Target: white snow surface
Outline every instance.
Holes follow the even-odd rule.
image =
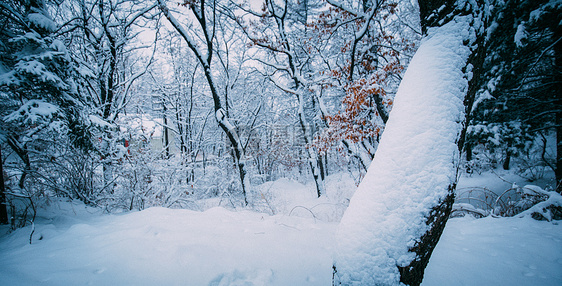
[[[275,216],[247,211],[234,212],[223,208],[212,208],[204,212],[186,210],[155,208],[123,215],[88,215],[84,205],[58,204],[67,209],[65,214],[60,210],[42,215],[37,224],[32,244],[28,244],[30,227],[23,228],[10,235],[0,239],[0,285],[218,285],[329,285],[331,281],[331,253],[335,223],[319,223],[310,218]]]
[[[517,47],[522,47],[524,46],[523,39],[524,41],[527,37],[527,34],[525,28],[525,24],[523,21],[522,23],[518,25],[517,30],[514,36],[514,41]]]
[[[48,17],[42,13],[29,13],[28,16],[29,21],[36,25],[49,31],[56,31],[56,24]]]
[[[464,112],[463,101],[468,83],[462,71],[470,51],[462,42],[470,37],[469,17],[459,17],[449,23],[430,32],[412,59],[396,94],[395,103],[375,157],[365,177],[351,200],[349,207],[343,217],[337,233],[338,250],[335,261],[340,281],[343,285],[400,285],[398,266],[407,266],[415,257],[408,250],[427,229],[425,218],[429,209],[437,204],[439,199],[445,197],[448,187],[456,181],[456,165],[452,158],[458,158],[457,141]]]
[[[0,285],[248,285],[331,285],[332,271],[332,257],[336,224],[306,218],[282,215],[273,216],[247,211],[232,211],[215,207],[204,212],[158,208],[118,215],[105,215],[78,202],[55,202],[45,209],[40,209],[32,244],[28,242],[31,225],[8,234],[6,226],[0,226]],[[562,224],[537,221],[527,218],[491,218],[477,219],[466,217],[450,219],[425,272],[424,286],[497,285],[524,286],[529,285],[562,286]],[[279,181],[276,186],[290,190],[299,183]]]
[[[314,184],[305,185],[285,179],[261,185],[271,204],[276,206],[279,214],[273,215],[248,211],[233,211],[214,207],[203,212],[158,208],[117,215],[102,214],[100,210],[86,207],[81,203],[52,200],[50,206],[39,209],[32,244],[28,244],[31,225],[8,233],[8,226],[0,226],[0,285],[248,285],[331,285],[336,222],[327,222],[322,218],[331,219],[325,198],[313,200]],[[507,285],[514,286],[537,285],[551,286],[562,285],[562,224],[537,221],[527,218],[493,218],[477,219],[466,217],[450,219],[426,270],[423,286],[458,285]],[[328,178],[327,189],[332,201],[338,201],[350,195],[354,190],[353,180],[338,173]],[[479,176],[462,178],[467,185],[484,183]],[[289,216],[294,204],[305,207],[316,213],[316,220],[304,208],[298,208]]]
[[[536,221],[529,217],[521,218],[491,218],[475,219],[471,217],[449,219],[440,241],[434,251],[424,275],[423,286],[452,285],[477,285],[481,286],[510,285],[539,285],[546,286],[562,285],[562,228],[562,224]]]

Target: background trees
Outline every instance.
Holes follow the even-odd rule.
[[[83,102],[77,93],[74,77],[76,73],[66,48],[62,42],[55,38],[53,34],[57,27],[48,14],[46,4],[42,1],[25,2],[13,1],[2,4],[2,11],[5,17],[2,39],[2,86],[3,138],[25,165],[19,177],[18,187],[24,189],[26,176],[32,171],[30,155],[45,148],[42,144],[55,143],[49,137],[55,134],[68,135],[73,144],[87,147],[87,134],[81,134],[83,127],[81,113]]]
[[[322,103],[317,93],[313,88],[314,83],[316,58],[313,54],[313,49],[300,44],[301,40],[312,36],[306,32],[310,6],[321,4],[310,1],[300,6],[291,1],[268,1],[264,2],[261,11],[254,11],[250,8],[246,8],[244,4],[239,6],[246,17],[234,17],[252,43],[266,52],[269,57],[256,59],[266,66],[265,71],[267,77],[282,91],[294,97],[297,110],[298,125],[305,147],[305,153],[312,176],[314,180],[318,197],[324,193],[324,179],[326,175],[326,168],[323,156],[316,147],[312,145],[314,137],[324,126],[322,120],[321,107]]]
[[[164,1],[158,1],[159,8],[170,23],[182,37],[195,56],[201,66],[211,93],[214,105],[215,117],[218,124],[228,138],[229,142],[232,146],[233,158],[238,168],[244,201],[244,205],[248,204],[246,193],[246,172],[244,159],[244,151],[236,127],[231,120],[227,111],[223,106],[211,69],[213,61],[215,34],[217,27],[217,9],[215,1],[209,5],[203,0],[199,2],[190,2],[188,1],[182,4],[188,8],[194,18],[197,25],[199,34],[195,35],[202,41],[198,42],[172,14]],[[202,50],[197,46],[202,45]]]
[[[328,1],[331,6],[329,13],[324,12],[323,17],[312,25],[332,38],[331,49],[341,49],[343,57],[334,63],[326,75],[330,75],[333,79],[329,86],[342,93],[341,107],[331,114],[325,115],[329,126],[320,136],[318,144],[325,146],[340,145],[345,152],[358,160],[365,171],[373,157],[393,103],[393,97],[404,67],[408,62],[417,37],[415,28],[401,27],[397,29],[393,25],[406,15],[409,8],[408,3],[401,3],[390,1],[368,1],[358,4],[352,3],[340,3]],[[332,50],[330,54],[337,55],[338,53]]]
[[[155,3],[131,0],[68,0],[55,3],[47,1],[10,1],[2,3],[1,86],[4,155],[8,190],[43,184],[66,187],[53,191],[109,209],[140,209],[153,205],[192,207],[202,199],[221,197],[250,204],[261,197],[250,186],[283,177],[305,181],[313,179],[317,197],[325,193],[325,176],[347,170],[360,182],[374,156],[394,103],[394,94],[424,29],[449,21],[455,13],[466,14],[469,9],[455,8],[452,1],[421,1],[419,10],[408,1],[377,1],[267,0],[262,3],[238,1],[162,1]],[[475,46],[464,71],[471,82],[466,95],[464,121],[471,124],[466,141],[459,135],[459,145],[467,147],[468,166],[474,166],[484,153],[508,163],[532,155],[542,160],[537,168],[560,171],[554,139],[558,133],[559,97],[559,4],[549,2],[505,1],[479,11]],[[62,174],[81,174],[61,183]],[[43,174],[30,180],[30,174]]]
[[[560,112],[561,108],[560,89],[560,36],[560,5],[546,1],[507,1],[494,6],[490,27],[486,40],[485,48],[488,53],[484,60],[483,73],[479,83],[480,95],[472,123],[469,142],[470,148],[483,143],[502,159],[504,168],[508,170],[511,157],[525,158],[530,156],[538,158],[541,166],[535,166],[527,164],[527,168],[551,168],[556,174],[556,189],[560,186],[561,175],[560,170],[560,157],[562,153],[560,141]],[[557,147],[550,148],[551,144]]]
[[[105,185],[110,191],[113,180],[113,165],[117,159],[116,148],[117,142],[123,139],[118,133],[118,129],[115,124],[120,114],[124,112],[134,83],[146,70],[146,66],[152,61],[151,55],[143,55],[148,60],[139,60],[139,54],[143,49],[143,42],[138,40],[138,36],[142,31],[142,26],[153,16],[151,12],[156,5],[133,1],[98,1],[78,0],[64,2],[58,15],[64,24],[59,32],[73,52],[73,60],[78,66],[78,86],[80,94],[91,103],[88,109],[88,117],[92,126],[90,130],[96,139],[95,146],[103,160]]]

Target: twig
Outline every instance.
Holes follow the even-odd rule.
[[[35,231],[35,226],[33,221],[31,221],[32,227],[32,228],[29,238],[29,244],[32,244],[32,238]]]
[[[497,177],[503,181],[512,185],[515,183],[510,181],[509,181],[505,179],[498,174],[492,169],[491,168],[491,172],[497,176]]]
[[[293,208],[290,212],[289,215],[290,217],[292,213],[295,209],[300,208],[302,208],[310,212],[312,215],[314,219],[315,224],[317,219],[314,213],[309,209],[303,206],[296,206],[294,207]]]

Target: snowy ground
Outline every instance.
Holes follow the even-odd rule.
[[[477,219],[467,217],[450,219],[441,240],[435,250],[428,266],[422,285],[520,285],[562,285],[562,226],[557,224],[536,221],[530,218],[490,218]]]
[[[102,215],[95,210],[76,203],[55,202],[38,216],[32,245],[28,243],[31,226],[8,234],[5,227],[0,230],[0,285],[294,285],[331,285],[331,271],[334,234],[338,222],[325,222],[335,218],[326,214],[340,209],[339,200],[349,194],[350,180],[341,175],[333,179],[329,193],[333,197],[314,202],[313,187],[282,179],[264,186],[263,192],[276,215],[244,211],[232,211],[221,208],[212,208],[204,212],[152,208],[144,211],[117,215]],[[491,218],[477,219],[467,217],[450,220],[429,264],[423,285],[562,285],[562,225],[549,222],[541,222],[526,218]],[[295,192],[302,192],[298,199],[290,201]],[[478,183],[479,177],[470,180],[464,184]],[[316,219],[308,211],[315,213]]]

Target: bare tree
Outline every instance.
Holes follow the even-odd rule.
[[[156,4],[143,4],[137,1],[131,0],[107,1],[74,0],[66,3],[68,12],[60,14],[61,21],[65,21],[58,33],[66,37],[73,55],[73,59],[79,67],[80,74],[78,90],[86,100],[94,105],[90,112],[90,118],[99,118],[91,122],[100,130],[91,130],[100,141],[98,148],[104,163],[104,180],[108,187],[113,180],[113,155],[118,135],[114,124],[119,116],[124,110],[129,100],[129,94],[136,80],[146,73],[147,68],[152,62],[154,53],[144,62],[139,62],[132,53],[144,48],[139,44],[134,42],[141,31],[141,26],[145,25],[155,17],[151,11],[156,8]]]
[[[271,61],[257,59],[262,64],[273,71],[266,75],[280,90],[295,97],[297,105],[297,112],[298,122],[306,148],[306,153],[309,166],[315,182],[318,197],[325,193],[325,183],[326,167],[321,152],[313,144],[314,137],[321,130],[323,123],[316,120],[321,117],[318,98],[311,89],[311,82],[307,79],[313,73],[310,62],[312,56],[299,41],[305,36],[302,32],[306,29],[306,12],[298,9],[308,9],[307,4],[300,7],[293,7],[289,0],[279,2],[266,0],[262,11],[258,12],[239,6],[246,14],[252,17],[247,24],[243,18],[233,16],[252,43],[275,56]],[[282,77],[288,79],[288,84],[283,82]],[[292,18],[293,13],[298,11],[296,18]],[[257,17],[260,21],[254,21]]]
[[[159,0],[158,5],[161,11],[168,21],[184,40],[197,59],[201,66],[206,79],[213,99],[215,114],[215,118],[219,126],[226,135],[233,149],[235,165],[237,165],[244,198],[244,205],[248,204],[246,193],[246,185],[245,181],[246,173],[244,158],[244,151],[236,127],[225,108],[223,108],[217,84],[212,71],[215,35],[217,27],[217,3],[214,1],[208,3],[204,0],[196,1],[188,1],[184,2],[184,6],[188,8],[198,27],[191,26],[189,31],[195,32],[195,35],[199,41],[178,21],[167,6],[165,0]]]

